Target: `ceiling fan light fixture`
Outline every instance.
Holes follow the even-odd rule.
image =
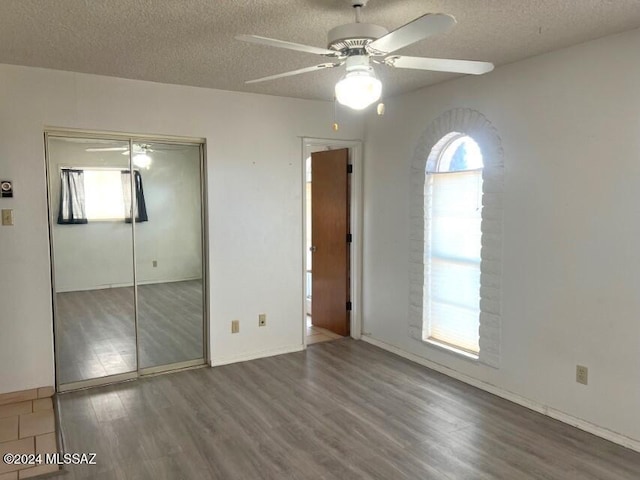
[[[347,59],[347,73],[335,86],[335,93],[337,101],[341,104],[356,110],[362,110],[380,99],[382,91],[382,83],[377,77],[366,56],[352,56]]]
[[[148,169],[150,168],[152,162],[152,158],[146,153],[142,153],[136,154],[133,158],[133,162],[134,166],[139,168]]]

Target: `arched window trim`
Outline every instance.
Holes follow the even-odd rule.
[[[425,243],[425,216],[428,211],[424,190],[427,172],[435,172],[442,148],[433,150],[447,136],[455,137],[457,133],[470,136],[478,143],[483,155],[483,201],[482,220],[480,310],[480,350],[478,361],[496,368],[500,366],[502,258],[502,235],[504,163],[501,142],[496,130],[486,117],[476,110],[459,108],[448,111],[439,117],[427,128],[418,141],[411,166],[410,259],[409,336],[423,343],[423,326]]]

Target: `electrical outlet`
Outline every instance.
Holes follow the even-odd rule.
[[[13,214],[13,210],[11,209],[3,209],[2,212],[2,225],[5,226],[12,226],[14,223]]]
[[[239,320],[233,320],[231,324],[231,333],[239,333]]]
[[[576,382],[585,385],[589,384],[588,383],[588,368],[585,366],[577,365],[576,368]]]
[[[153,268],[157,268],[158,264],[158,261],[157,260],[153,260],[152,263]]]
[[[266,326],[267,317],[266,314],[259,314],[259,326],[262,327]]]

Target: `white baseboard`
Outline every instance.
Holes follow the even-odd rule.
[[[534,411],[550,417],[617,444],[635,451],[640,452],[640,441],[599,426],[543,404],[526,398],[488,383],[479,380],[442,365],[419,356],[405,351],[395,346],[368,336],[362,335],[361,340],[443,374],[527,408]]]
[[[222,358],[212,359],[210,363],[212,367],[222,366],[225,365],[268,357],[284,354],[298,352],[304,350],[304,345],[298,344],[299,345],[288,346],[254,352]]]
[[[106,290],[107,289],[127,287],[133,287],[133,283],[117,283],[113,284],[107,284],[90,286],[76,287],[62,287],[57,289],[56,293],[67,293],[81,291]],[[149,285],[167,283],[174,283],[186,281],[201,280],[201,276],[194,277],[171,279],[147,280],[139,280],[137,285]]]

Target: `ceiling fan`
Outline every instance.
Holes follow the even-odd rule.
[[[134,152],[133,162],[136,167],[148,169],[152,163],[152,159],[149,153],[157,152],[149,147],[151,146],[147,144],[137,144],[133,143],[133,154]],[[122,155],[129,155],[129,148],[124,146],[120,147],[108,147],[88,148],[84,151],[91,152],[122,152]],[[163,153],[162,151],[157,153]]]
[[[360,22],[361,10],[369,0],[346,0],[355,10],[355,23],[338,26],[328,31],[328,48],[321,48],[253,35],[239,35],[234,38],[242,41],[269,46],[316,54],[330,58],[330,62],[247,81],[247,84],[261,82],[346,65],[346,74],[335,86],[336,99],[339,103],[360,111],[378,100],[382,92],[382,84],[376,76],[372,63],[397,68],[436,71],[479,75],[493,71],[494,64],[487,62],[392,55],[395,51],[435,34],[445,32],[457,22],[450,14],[426,14],[390,32],[385,28],[377,25]]]
[[[122,152],[122,155],[129,155],[129,147],[124,146],[120,147],[104,147],[90,148],[86,148],[85,151],[90,152]],[[134,142],[133,147],[134,154],[143,153],[151,153],[156,151],[151,149],[150,145],[144,144],[135,144]]]

